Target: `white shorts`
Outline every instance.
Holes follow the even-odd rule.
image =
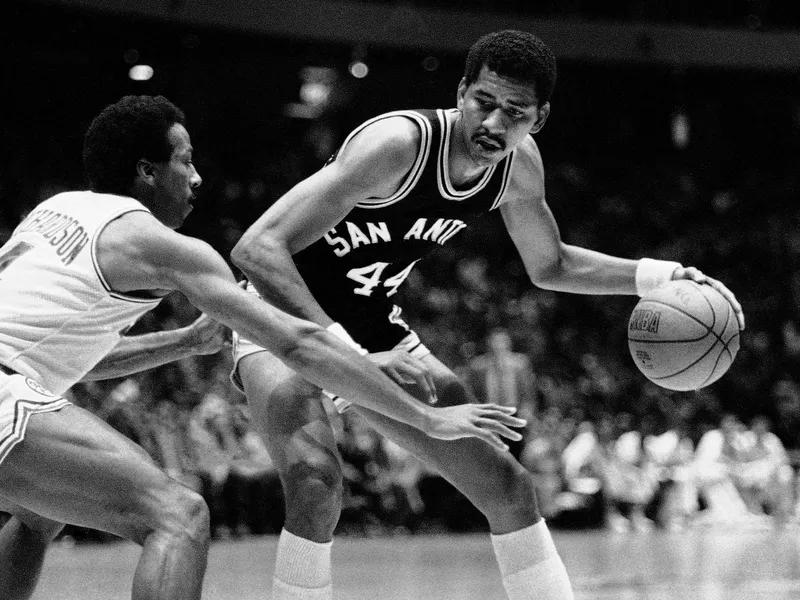
[[[255,343],[241,336],[234,331],[232,335],[232,345],[233,365],[230,378],[235,387],[244,394],[243,387],[238,372],[238,364],[241,359],[255,353],[268,351]],[[432,352],[422,343],[415,332],[409,331],[408,335],[395,345],[394,349],[403,349],[409,352],[414,358],[421,359]],[[345,411],[352,404],[348,401],[324,390],[322,391],[332,400],[340,413]],[[258,295],[251,283],[245,288],[251,293]]]
[[[24,439],[29,418],[32,414],[56,411],[70,404],[69,401],[52,393],[33,379],[17,374],[10,375],[0,372],[0,464],[13,447]]]

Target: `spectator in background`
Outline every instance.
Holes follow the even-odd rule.
[[[384,533],[384,526],[379,517],[383,512],[381,471],[381,464],[384,460],[379,435],[362,420],[358,414],[342,414],[342,429],[337,441],[341,459],[343,482],[342,515],[337,527],[338,532],[357,532],[363,535]]]
[[[748,509],[755,514],[767,513],[775,518],[779,524],[787,521],[791,511],[794,475],[785,449],[779,438],[770,431],[768,418],[758,415],[751,421],[750,430],[744,435],[744,447],[741,452],[740,460],[732,470],[733,479]]]
[[[91,410],[115,429],[140,446],[152,457],[157,456],[149,425],[150,421],[150,400],[143,397],[141,393],[141,387],[136,378],[127,378],[114,388],[108,395],[110,402],[106,403],[103,411]]]
[[[236,499],[230,495],[231,488],[227,485],[230,472],[230,457],[233,447],[232,433],[226,421],[228,406],[224,399],[213,390],[209,390],[193,411],[190,423],[190,433],[193,451],[197,459],[198,472],[203,481],[203,495],[209,507],[211,518],[211,533],[214,538],[223,537],[236,532],[237,511],[235,505]]]
[[[605,435],[600,444],[598,455],[603,481],[603,493],[606,504],[606,523],[612,531],[623,532],[632,529],[638,532],[650,531],[654,524],[645,515],[646,509],[655,497],[658,481],[656,468],[648,455],[644,450],[644,432],[635,429],[632,416],[627,413],[620,413],[616,418],[613,428],[605,428],[612,435]]]
[[[644,438],[644,451],[653,465],[658,483],[655,501],[651,507],[654,519],[659,526],[671,531],[681,530],[688,525],[697,508],[697,498],[691,478],[691,466],[694,454],[694,445],[685,430],[685,426],[676,415],[662,430],[655,430]]]
[[[229,481],[235,488],[234,496],[237,500],[239,526],[245,525],[247,531],[255,534],[279,532],[283,524],[284,506],[283,495],[278,473],[263,441],[254,428],[248,404],[229,405],[229,413],[236,449],[231,466]]]
[[[564,488],[564,480],[562,468],[562,454],[569,441],[560,425],[562,418],[559,408],[552,407],[543,412],[540,418],[534,416],[528,423],[524,440],[524,447],[520,457],[521,464],[533,475],[537,493],[537,497],[543,516],[548,519],[556,515],[559,511],[558,497]]]
[[[276,528],[282,520],[282,498],[277,473],[262,441],[251,425],[248,411],[231,403],[224,397],[230,384],[218,377],[193,412],[190,424],[192,451],[197,461],[197,468],[204,483],[204,495],[211,511],[212,536],[219,537],[249,533],[263,533]]]
[[[787,445],[796,450],[800,449],[800,386],[790,377],[783,375],[773,384],[770,390],[770,403],[775,413],[775,421],[774,431]]]
[[[420,491],[420,483],[424,475],[431,473],[423,463],[402,447],[382,437],[378,437],[377,441],[382,447],[381,454],[385,461],[377,477],[376,486],[382,498],[383,520],[396,531],[414,531],[420,523],[426,507]]]
[[[534,386],[534,376],[529,359],[525,354],[513,352],[511,336],[506,328],[496,326],[488,335],[486,341],[486,353],[474,357],[469,363],[465,372],[466,381],[479,402],[496,404],[515,407],[519,417],[530,421],[536,412],[536,402]],[[510,449],[515,457],[519,457],[525,442],[510,442]]]
[[[564,482],[564,491],[557,497],[556,501],[560,511],[586,511],[590,509],[603,487],[602,455],[603,451],[601,439],[609,437],[604,433],[608,419],[604,418],[599,421],[597,428],[590,420],[583,420],[577,425],[574,436],[565,447],[562,454],[562,459]]]
[[[594,463],[599,444],[599,439],[594,424],[587,420],[579,423],[574,436],[564,449],[562,456],[564,477],[568,487],[572,482],[585,474],[587,470],[592,468]]]
[[[150,414],[149,423],[150,437],[152,441],[152,457],[166,473],[186,486],[197,492],[203,492],[203,482],[199,473],[196,456],[193,450],[189,432],[189,412],[183,407],[168,398],[157,398],[154,403],[153,409]]]
[[[743,427],[738,418],[732,414],[726,414],[721,417],[719,427],[708,431],[701,436],[696,449],[693,466],[693,478],[700,498],[706,507],[697,517],[696,522],[706,524],[740,522],[749,514],[746,505],[737,489],[732,475],[732,471],[740,457],[744,448]]]

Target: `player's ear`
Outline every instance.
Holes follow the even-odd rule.
[[[457,91],[457,109],[462,111],[463,106],[464,96],[466,92],[468,86],[465,78],[462,78],[459,84]]]
[[[136,168],[138,177],[144,182],[152,184],[155,175],[154,171],[154,167],[153,163],[145,159],[140,159],[137,163]]]
[[[550,104],[551,103],[547,102],[537,109],[537,117],[536,121],[531,130],[531,134],[534,134],[541,130],[545,123],[550,113]]]

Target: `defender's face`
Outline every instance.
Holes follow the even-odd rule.
[[[153,163],[154,170],[155,198],[152,209],[156,217],[166,225],[174,229],[181,226],[192,209],[191,203],[194,199],[196,189],[201,185],[202,181],[192,162],[192,148],[189,135],[184,125],[175,123],[168,132],[167,138],[172,148],[172,152],[169,160],[165,162]]]
[[[549,103],[538,106],[535,88],[531,83],[502,77],[484,65],[477,79],[468,86],[463,79],[459,86],[457,100],[457,104],[462,116],[464,143],[471,158],[477,165],[488,166],[498,163],[523,141],[528,134],[538,132],[544,124],[550,109]]]

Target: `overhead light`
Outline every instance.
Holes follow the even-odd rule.
[[[154,69],[150,65],[138,64],[131,67],[129,71],[129,78],[135,81],[145,81],[150,80],[154,74]]]
[[[299,77],[302,82],[299,89],[299,102],[291,102],[284,106],[284,114],[293,118],[312,119],[318,118],[325,110],[329,106],[337,78],[337,71],[329,67],[313,66],[304,66],[299,73]]]
[[[677,112],[672,115],[671,126],[672,140],[675,147],[679,149],[684,149],[689,145],[691,131],[689,118],[687,114],[683,112]]]
[[[352,76],[356,78],[361,79],[368,75],[369,71],[367,64],[360,60],[357,60],[352,62],[349,66],[349,71]]]

